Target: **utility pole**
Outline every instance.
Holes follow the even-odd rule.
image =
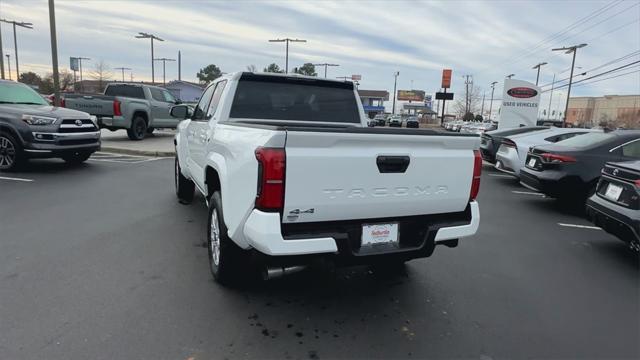
[[[491,83],[491,88],[492,88],[490,104],[489,113],[489,120],[491,120],[492,112],[492,104],[494,96],[495,84],[497,84],[497,81],[495,81]]]
[[[156,58],[155,61],[162,61],[163,65],[163,85],[166,85],[166,62],[169,61],[176,61],[175,59],[163,58]]]
[[[395,77],[394,84],[394,92],[392,110],[392,115],[396,114],[395,113],[395,109],[397,93],[396,91],[397,85],[397,78],[399,75],[399,71],[396,71],[394,74],[394,79]]]
[[[18,51],[17,43],[16,26],[17,26],[29,29],[33,29],[33,24],[24,22],[9,21],[5,19],[0,19],[1,22],[9,23],[13,25],[14,48],[15,61],[16,65],[17,81],[19,81],[19,72]],[[51,3],[50,6],[52,5]]]
[[[314,66],[324,66],[324,77],[327,78],[327,67],[332,66],[330,67],[335,67],[340,66],[337,64],[322,63],[320,64],[314,64]]]
[[[283,39],[272,39],[267,41],[272,42],[285,42],[286,44],[285,68],[285,73],[288,73],[288,58],[289,46],[289,42],[302,42],[306,43],[308,41],[303,39],[297,39],[285,38]]]
[[[116,68],[113,69],[117,70],[121,70],[122,72],[122,82],[124,82],[125,81],[124,76],[125,69],[126,70],[132,70],[131,68],[123,67],[120,67]]]
[[[181,81],[181,51],[178,51],[178,80]]]
[[[0,75],[2,79],[5,79],[4,60],[3,49],[2,40],[1,21],[0,23]]]
[[[9,80],[12,80],[12,78],[10,64],[10,54],[7,54],[5,55],[7,59],[8,70]]]
[[[143,33],[145,32],[139,32],[139,35],[135,36],[136,38],[147,39],[147,38],[151,40],[151,62],[152,78],[152,82],[154,85],[155,81],[154,60],[155,60],[154,55],[154,48],[153,41],[156,40],[160,41],[164,41],[164,40],[158,37],[153,34]]]
[[[55,7],[54,0],[48,0],[49,9],[49,13],[51,45],[52,56],[53,74],[54,98],[54,106],[60,106],[60,93],[59,80],[58,63],[57,44],[57,40],[55,18]]]
[[[512,73],[512,74],[507,75],[506,78],[509,79],[510,79],[514,76],[516,75]]]
[[[539,78],[540,72],[540,67],[544,65],[547,65],[547,62],[541,62],[543,63],[539,63],[532,68],[533,69],[537,69],[536,84],[537,87],[538,85]]]
[[[555,82],[555,79],[556,75],[554,72],[553,76],[552,85],[550,93],[550,95],[547,118],[549,121],[551,114],[551,109],[552,99]]]
[[[470,83],[469,78],[473,75],[464,75],[461,77],[465,78],[465,84],[466,88],[465,97],[465,115],[470,112],[470,103],[469,84],[471,84],[471,81]]]
[[[484,91],[482,100],[481,113],[480,113],[483,117],[484,111],[484,107],[485,99],[486,91],[485,93]]]
[[[569,103],[573,75],[575,64],[577,49],[587,46],[587,43],[572,46],[552,49],[552,51],[567,51],[564,53],[568,54],[573,53],[571,69],[568,88],[565,108],[563,120],[562,127],[566,127],[566,121]]]

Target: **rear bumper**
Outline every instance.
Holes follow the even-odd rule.
[[[336,256],[353,263],[365,263],[389,256],[394,256],[409,259],[430,256],[436,244],[440,243],[450,245],[460,238],[474,235],[479,227],[480,217],[478,202],[472,201],[465,211],[459,213],[382,219],[369,219],[321,223],[281,224],[280,214],[262,212],[254,209],[244,225],[244,234],[250,246],[263,254],[273,256],[288,256],[322,254]],[[360,246],[362,225],[373,223],[398,222],[400,227],[399,244],[372,248],[364,248]]]
[[[595,194],[588,199],[586,204],[587,208],[587,213],[592,222],[606,231],[616,236],[620,239],[628,243],[634,242],[640,245],[640,219],[637,214],[638,211],[626,208],[603,199],[599,195]]]
[[[526,169],[522,169],[520,172],[520,183],[527,188],[536,191],[543,193],[551,197],[555,197],[556,198],[565,196],[570,194],[570,189],[567,189],[564,182],[554,177],[543,177],[542,175],[536,174]]]
[[[131,127],[130,121],[124,117],[120,116],[113,117],[98,117],[98,123],[101,128],[123,128],[127,129]]]
[[[482,145],[481,144],[480,150],[483,160],[487,161],[491,163],[495,163],[496,159],[494,151],[493,153],[491,147],[482,147]]]
[[[495,156],[496,161],[495,168],[500,171],[514,176],[519,178],[521,165],[518,155],[514,149],[510,149],[505,152],[497,152],[496,157]]]

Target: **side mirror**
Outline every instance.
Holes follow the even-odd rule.
[[[176,105],[182,104],[182,101],[180,99],[176,99],[175,102]]]
[[[176,105],[172,107],[170,111],[170,115],[175,118],[182,119],[186,119],[191,117],[192,113],[191,108],[187,105],[182,104],[180,105]]]

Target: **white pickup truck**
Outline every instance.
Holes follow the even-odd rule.
[[[249,269],[249,259],[260,259],[264,269],[286,269],[290,266],[304,265],[318,257],[330,258],[338,264],[371,263],[401,263],[411,259],[431,256],[437,244],[456,247],[459,238],[473,235],[479,226],[479,208],[475,199],[478,194],[482,164],[477,136],[446,133],[423,129],[369,128],[354,83],[291,75],[246,73],[226,74],[207,87],[195,109],[182,105],[173,106],[171,115],[181,119],[176,136],[175,182],[177,198],[183,203],[192,202],[196,188],[205,196],[209,208],[208,247],[211,273],[219,283],[232,282]]]

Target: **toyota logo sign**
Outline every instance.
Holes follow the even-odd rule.
[[[524,87],[516,87],[508,90],[507,93],[510,96],[516,98],[528,98],[535,97],[538,93],[535,89]]]
[[[77,119],[76,121],[75,119],[75,125],[79,127],[83,125],[83,124],[82,120]]]

